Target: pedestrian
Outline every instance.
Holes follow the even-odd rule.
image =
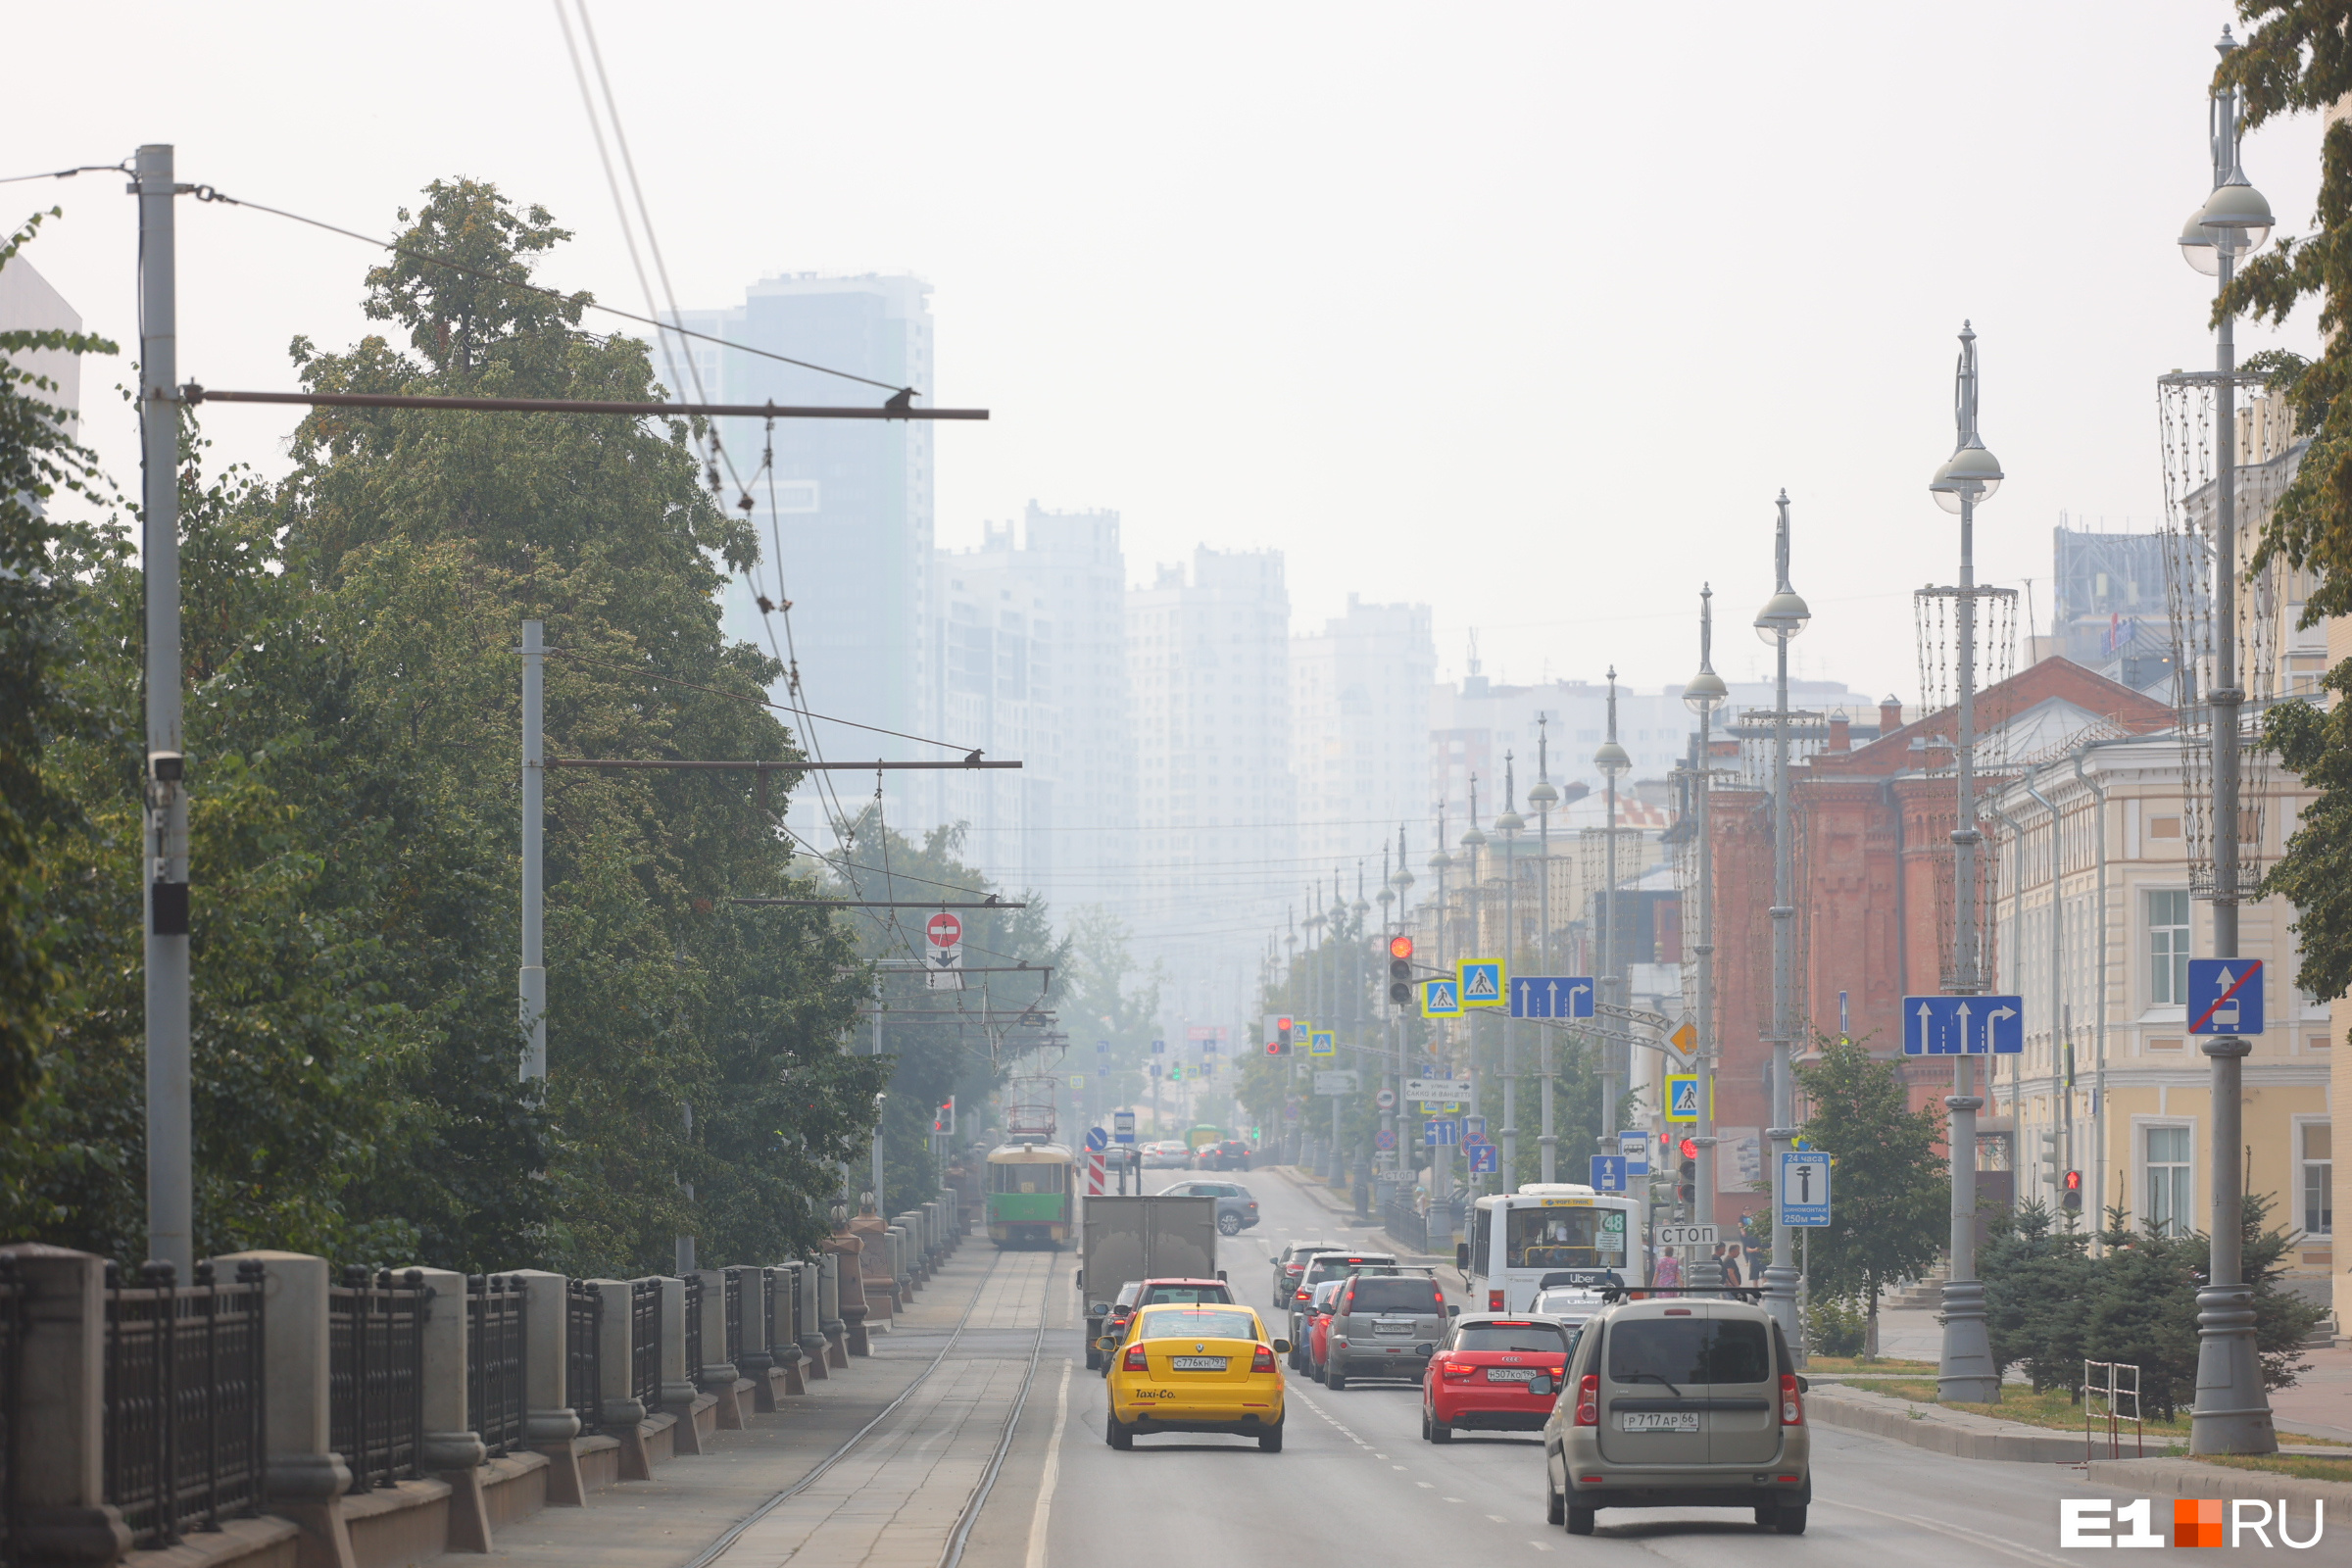
[[[1653,1284],[1660,1288],[1679,1288],[1682,1283],[1682,1268],[1679,1258],[1670,1250],[1661,1252],[1656,1261],[1653,1273]]]
[[[1731,1244],[1718,1249],[1722,1251],[1723,1283],[1729,1286],[1740,1286],[1743,1282],[1741,1250],[1738,1244]]]

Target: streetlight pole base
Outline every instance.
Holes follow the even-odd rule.
[[[2256,1342],[2252,1288],[2244,1284],[2209,1286],[2198,1293],[2199,1357],[2188,1451],[2192,1454],[2258,1454],[2278,1451],[2278,1441],[2261,1375]]]
[[[1802,1327],[1797,1310],[1797,1295],[1798,1269],[1777,1260],[1763,1271],[1763,1305],[1791,1348],[1803,1343]]]
[[[2000,1399],[2000,1376],[1990,1353],[1983,1283],[1972,1280],[1946,1281],[1941,1296],[1943,1330],[1936,1397],[1943,1402],[1993,1403]]]

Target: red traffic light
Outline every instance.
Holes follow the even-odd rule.
[[[1681,1140],[1679,1148],[1682,1157],[1688,1159],[1695,1159],[1698,1150],[1698,1146],[1694,1138],[1688,1137]]]
[[[2070,1193],[2078,1193],[2082,1190],[2082,1176],[2081,1170],[2069,1170],[2064,1173],[2064,1186],[2066,1191]]]
[[[1413,939],[1405,935],[1397,935],[1389,941],[1389,951],[1393,959],[1410,959],[1414,951]]]

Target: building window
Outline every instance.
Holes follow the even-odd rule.
[[[2150,1005],[2185,1005],[2190,931],[2190,900],[2186,890],[2156,891],[2147,895],[2150,967]]]
[[[2303,1232],[2312,1237],[2332,1236],[2332,1186],[2331,1128],[2328,1122],[2303,1123],[2299,1130],[2301,1142],[2302,1202],[2301,1220]]]
[[[2191,1128],[2176,1126],[2147,1128],[2145,1135],[2146,1167],[2148,1194],[2145,1221],[2160,1234],[2180,1235],[2193,1230],[2191,1168]]]

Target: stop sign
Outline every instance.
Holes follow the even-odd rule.
[[[926,926],[926,938],[934,946],[944,950],[958,946],[961,938],[962,923],[958,915],[942,910],[928,919]]]

